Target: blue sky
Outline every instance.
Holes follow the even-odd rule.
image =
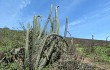
[[[32,23],[33,16],[36,15],[41,15],[42,17],[40,21],[41,21],[42,26],[47,17],[49,12],[50,6],[52,3],[55,6],[60,5],[58,13],[59,12],[60,28],[60,34],[63,35],[65,23],[65,19],[67,15],[69,19],[69,23],[68,30],[72,35],[73,37],[84,38],[91,38],[92,35],[94,35],[94,38],[97,39],[101,40],[105,40],[107,36],[110,36],[110,0],[0,0],[0,28],[7,27],[11,28],[12,30],[13,26],[16,30],[16,28],[21,29],[19,23],[20,22],[24,24],[26,27],[27,22],[31,22]],[[109,39],[110,41],[110,38],[108,38]]]

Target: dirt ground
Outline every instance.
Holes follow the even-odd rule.
[[[83,61],[80,62],[87,63],[93,65],[94,65],[102,70],[110,70],[110,63],[102,62],[95,62],[94,59],[88,58],[85,57]]]

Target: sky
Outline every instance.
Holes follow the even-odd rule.
[[[57,6],[59,6],[58,10],[58,14],[60,23],[60,34],[63,35],[64,33],[65,24],[66,20],[66,16],[68,16],[68,22],[69,22],[68,26],[68,30],[71,34],[72,37],[83,38],[91,39],[92,37],[92,35],[94,35],[94,39],[101,40],[105,40],[107,36],[109,41],[110,39],[108,36],[110,36],[110,0],[0,0],[0,28],[7,27],[11,29],[21,29],[21,27],[19,23],[23,24],[26,28],[26,26],[28,22],[32,23],[33,19],[32,21],[34,15],[41,15],[41,20],[40,18],[41,26],[43,26],[45,22],[49,13],[50,6],[52,3],[54,7]],[[69,35],[70,34],[66,35],[69,36]]]

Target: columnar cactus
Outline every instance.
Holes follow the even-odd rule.
[[[26,40],[25,53],[25,63],[24,61],[25,67],[27,65],[29,57],[29,49],[28,51],[29,47],[29,35],[30,23],[28,23],[27,28],[26,36]]]
[[[67,34],[68,22],[68,17],[66,17],[66,22],[65,29],[64,36],[65,38]]]
[[[58,18],[58,7],[55,7],[55,24],[54,22],[56,29],[56,33],[59,34],[59,26],[60,24]]]
[[[45,24],[43,30],[41,30],[39,20],[39,16],[34,16],[33,24],[33,28],[30,28],[30,26],[28,23],[28,27],[26,36],[26,40],[25,55],[25,65],[27,62],[27,58],[29,63],[28,66],[29,66],[29,70],[42,70],[42,69],[46,64],[47,61],[51,59],[50,58],[52,54],[54,48],[61,45],[57,45],[61,43],[59,42],[61,41],[57,40],[61,38],[63,40],[62,38],[64,37],[59,36],[59,26],[60,24],[58,18],[58,7],[55,8],[55,17],[53,18],[51,18],[52,14],[52,6],[51,4],[50,12]],[[50,31],[49,33],[46,33],[47,28],[48,30],[47,26],[49,22],[49,20],[51,24]],[[46,53],[48,54],[44,54],[44,52]],[[68,22],[67,20],[69,19],[66,20],[68,24]],[[66,29],[67,32],[67,27]],[[45,50],[47,49],[48,51]],[[67,26],[67,24],[65,25]]]

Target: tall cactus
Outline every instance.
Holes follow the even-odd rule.
[[[25,63],[24,61],[25,67],[27,65],[29,58],[29,50],[28,52],[29,46],[29,35],[30,23],[28,23],[27,28],[26,36],[26,40],[25,53]]]
[[[29,34],[29,70],[33,70],[33,65],[32,58],[33,52],[32,54],[33,48],[33,32],[31,27]]]
[[[43,34],[45,34],[45,30],[47,29],[47,26],[51,17],[52,13],[52,6],[51,4],[50,12],[46,22],[44,28],[43,29],[37,38],[37,41],[41,41],[40,40]],[[39,62],[41,54],[41,52],[39,52],[43,49],[40,49],[38,53],[37,58],[35,65],[35,69],[39,68],[38,67]]]
[[[41,70],[43,68],[47,61],[47,57],[43,58],[40,58],[43,56],[42,53],[44,50],[44,48],[48,45],[44,45],[47,43],[45,42],[49,35],[50,37],[51,33],[52,35],[56,34],[54,35],[59,35],[59,30],[60,24],[58,18],[58,8],[56,5],[55,10],[55,17],[53,18],[51,18],[52,14],[52,6],[51,4],[50,12],[45,24],[43,30],[41,30],[39,20],[39,16],[34,16],[33,24],[33,28],[30,28],[30,25],[27,26],[29,26],[27,30],[26,39],[26,43],[25,54],[26,52],[25,57],[26,60],[28,57],[29,66],[29,70],[38,70],[36,69]],[[54,47],[55,43],[53,40],[57,38],[56,36],[52,41],[54,43],[50,43],[51,45],[50,50],[48,50],[47,56],[50,57]],[[46,30],[48,29],[47,26],[49,22],[49,20],[51,24],[50,31],[48,34],[47,36],[46,34]],[[67,31],[68,17],[67,19],[66,17],[66,33]],[[25,59],[25,63],[26,65],[26,61]],[[52,38],[54,37],[53,35]],[[42,62],[43,61],[45,62]]]
[[[51,27],[50,30],[51,33],[54,32],[54,18],[53,20],[50,18]]]
[[[36,42],[39,35],[41,31],[39,20],[39,16],[34,16],[33,25],[33,49],[35,52],[36,48]]]
[[[44,32],[45,34],[45,30],[47,29],[48,22],[49,24],[49,19],[51,18],[52,14],[52,9],[53,5],[51,5],[50,12],[45,24],[45,25],[42,31],[39,35],[38,39],[40,39],[40,37],[41,37]]]
[[[67,34],[68,24],[68,17],[66,17],[66,22],[64,34],[64,38],[65,38]]]
[[[39,34],[40,30],[39,17],[41,16],[34,16],[33,25],[33,31],[35,32],[33,32],[37,37]]]
[[[59,34],[59,29],[60,25],[59,27],[60,24],[58,18],[58,7],[56,5],[55,10],[55,21],[56,33]]]

